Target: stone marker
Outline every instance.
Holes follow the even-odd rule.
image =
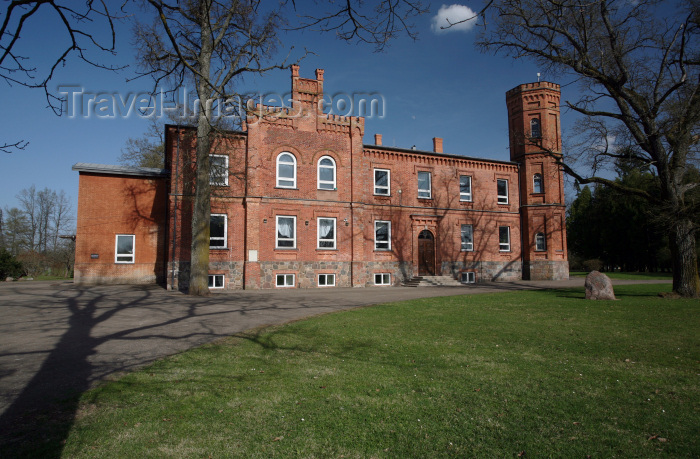
[[[597,271],[592,271],[586,276],[585,283],[585,298],[595,300],[616,300],[612,284],[610,278],[604,274]]]

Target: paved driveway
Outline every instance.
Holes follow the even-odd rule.
[[[417,298],[491,292],[518,289],[581,286],[583,278],[562,282],[522,282],[474,285],[461,287],[415,288],[398,287],[353,289],[349,288],[245,291],[215,294],[207,298],[195,298],[153,286],[114,286],[80,287],[68,282],[30,282],[0,283],[0,432],[32,410],[46,407],[58,399],[87,390],[96,382],[123,371],[127,371],[157,359],[213,340],[266,324],[277,324],[304,317],[366,305]]]

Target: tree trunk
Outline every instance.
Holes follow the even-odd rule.
[[[205,296],[209,295],[208,282],[210,239],[210,182],[209,171],[210,135],[211,127],[203,112],[200,112],[197,133],[197,152],[195,184],[195,197],[192,215],[192,232],[189,294],[199,296]]]
[[[693,297],[695,298],[700,296],[700,280],[698,272],[698,262],[696,248],[696,243],[693,231],[693,222],[686,220],[681,220],[672,225],[670,236],[670,242],[673,267],[673,291],[684,297]]]

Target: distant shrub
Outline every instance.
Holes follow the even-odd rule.
[[[585,270],[589,272],[594,271],[599,271],[601,270],[603,266],[603,262],[599,259],[588,259],[590,260],[586,260],[582,263]]]
[[[0,280],[3,280],[9,277],[17,278],[23,276],[25,272],[24,268],[21,262],[15,259],[10,253],[3,249],[0,252]]]

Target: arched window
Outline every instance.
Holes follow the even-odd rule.
[[[538,118],[532,118],[530,122],[531,133],[531,137],[534,138],[541,138],[541,130],[540,119]]]
[[[541,174],[537,173],[538,174],[534,174],[533,181],[533,193],[543,193],[544,191],[543,182],[543,178]]]
[[[544,233],[536,233],[535,238],[535,250],[538,251],[545,251],[546,249],[546,239]]]
[[[334,159],[328,156],[324,156],[319,159],[317,174],[317,185],[318,189],[329,190],[336,190],[336,165]]]
[[[276,186],[283,188],[296,188],[296,158],[291,153],[283,152],[277,156],[277,182]]]

